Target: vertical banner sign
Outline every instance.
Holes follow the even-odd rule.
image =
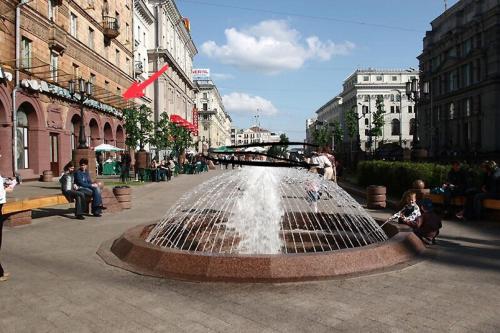
[[[194,124],[195,130],[194,135],[197,136],[198,136],[198,112],[196,108],[197,107],[195,107],[192,112],[193,126]]]

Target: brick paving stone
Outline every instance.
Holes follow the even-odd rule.
[[[133,209],[114,214],[106,214],[100,219],[90,217],[81,222],[60,215],[34,219],[32,225],[4,231],[2,263],[12,274],[11,280],[0,285],[0,332],[250,332],[495,332],[500,332],[500,318],[498,314],[500,295],[500,223],[487,221],[476,223],[445,221],[437,246],[432,247],[421,262],[402,269],[347,279],[283,284],[194,283],[145,277],[106,265],[95,253],[102,242],[115,238],[130,227],[159,220],[180,195],[200,182],[222,172],[213,171],[199,175],[181,175],[169,183],[149,184],[133,189]],[[370,212],[382,217],[388,216],[389,210]]]

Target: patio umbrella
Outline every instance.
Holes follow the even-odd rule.
[[[119,148],[109,144],[102,144],[97,146],[93,149],[96,151],[105,152],[113,152],[124,151],[124,149]]]

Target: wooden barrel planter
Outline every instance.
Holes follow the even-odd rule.
[[[42,176],[42,182],[52,182],[53,180],[53,172],[50,170],[44,170]]]
[[[372,209],[381,209],[386,207],[386,187],[382,186],[373,185],[369,185],[366,190],[367,196],[367,208]]]
[[[118,202],[119,202],[123,209],[130,209],[131,207],[131,198],[132,200],[131,193],[131,188],[128,186],[117,186],[113,188],[113,192]]]

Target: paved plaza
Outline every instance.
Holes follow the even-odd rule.
[[[133,209],[114,214],[106,214],[101,218],[88,217],[84,222],[65,216],[57,215],[34,219],[32,225],[4,230],[4,242],[1,254],[3,264],[12,275],[10,281],[0,284],[0,332],[279,332],[500,332],[500,222],[477,223],[446,221],[436,246],[429,249],[418,263],[397,270],[354,278],[303,283],[267,284],[194,283],[145,277],[107,265],[95,254],[102,242],[115,238],[132,226],[158,220],[181,195],[202,181],[222,172],[217,170],[199,175],[182,175],[167,183],[155,183],[133,188]],[[389,212],[376,212],[379,217]]]

